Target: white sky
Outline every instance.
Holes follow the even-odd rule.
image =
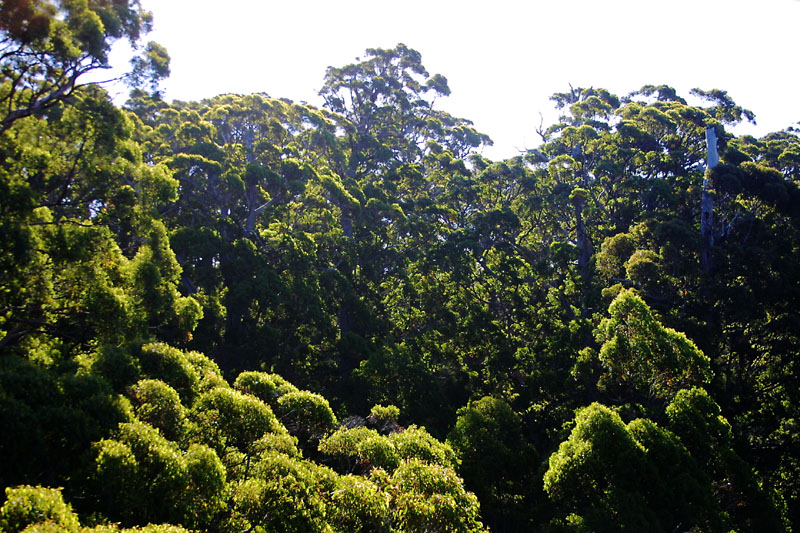
[[[496,143],[483,154],[495,159],[510,157],[539,143],[535,130],[543,113],[546,127],[557,117],[548,96],[572,86],[603,87],[621,96],[648,84],[669,84],[686,97],[692,87],[725,89],[739,104],[756,112],[758,127],[739,128],[736,132],[760,135],[800,122],[798,47],[800,0],[565,0],[489,1],[457,0],[282,0],[142,0],[143,5],[154,14],[155,30],[148,38],[162,43],[170,52],[172,76],[164,84],[167,99],[195,100],[227,92],[242,93],[261,92],[320,105],[318,93],[327,66],[342,66],[353,62],[369,47],[390,48],[401,42],[419,51],[428,72],[446,75],[453,95],[438,102],[440,109],[471,120]]]

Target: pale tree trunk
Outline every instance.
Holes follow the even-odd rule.
[[[701,201],[701,255],[700,257],[702,270],[707,273],[711,271],[712,267],[712,249],[714,245],[713,214],[713,198],[711,192],[710,174],[713,168],[717,166],[719,162],[719,157],[717,149],[717,139],[714,127],[706,127],[706,133],[707,155],[707,168],[704,176]]]
[[[256,206],[257,192],[254,185],[248,187],[246,193],[246,197],[248,212],[245,222],[244,231],[244,238],[250,238],[253,234],[254,236],[256,220],[258,216],[263,210],[272,205],[276,198],[274,198],[260,205]]]

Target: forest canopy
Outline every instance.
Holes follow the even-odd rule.
[[[439,108],[450,91],[446,77],[426,71],[419,52],[406,46],[367,49],[361,60],[321,73],[320,107],[262,94],[222,94],[202,101],[163,101],[157,82],[169,74],[169,55],[159,44],[143,42],[152,21],[136,0],[12,0],[0,5],[0,483],[0,531],[480,532],[485,531],[790,531],[800,526],[800,372],[796,356],[800,345],[800,135],[792,128],[759,137],[733,135],[732,126],[755,117],[720,89],[693,90],[694,105],[667,85],[648,85],[621,96],[600,88],[571,87],[551,97],[560,119],[540,129],[542,144],[503,161],[489,160],[480,151],[492,141],[469,121]],[[84,74],[107,66],[111,44],[126,39],[141,53],[131,63],[130,98],[121,106]]]

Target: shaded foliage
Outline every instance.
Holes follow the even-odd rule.
[[[287,531],[788,530],[800,523],[798,395],[800,141],[795,129],[739,139],[725,129],[754,116],[721,90],[694,90],[702,105],[691,105],[668,85],[648,85],[621,98],[601,88],[573,87],[552,97],[561,117],[541,132],[542,145],[505,161],[489,161],[477,152],[490,139],[436,106],[450,92],[445,77],[425,71],[420,53],[404,45],[370,50],[354,64],[328,68],[322,83],[323,108],[262,95],[222,95],[198,102],[163,102],[155,82],[168,72],[168,53],[156,44],[146,45],[129,78],[140,86],[121,110],[101,88],[77,82],[82,73],[105,66],[110,44],[123,37],[137,42],[150,25],[138,2],[67,1],[5,2],[0,8],[2,63],[0,93],[0,482],[9,488],[0,516],[7,530],[142,531]],[[721,164],[705,170],[708,148],[718,150]],[[706,130],[716,133],[718,147],[706,147]]]

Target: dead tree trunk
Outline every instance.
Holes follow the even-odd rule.
[[[701,251],[700,255],[701,267],[705,273],[709,273],[713,267],[712,254],[712,250],[714,245],[713,212],[714,205],[711,187],[710,176],[713,168],[717,166],[719,162],[719,157],[717,149],[717,138],[715,128],[710,126],[706,128],[707,160],[707,166],[703,182],[701,202]]]

